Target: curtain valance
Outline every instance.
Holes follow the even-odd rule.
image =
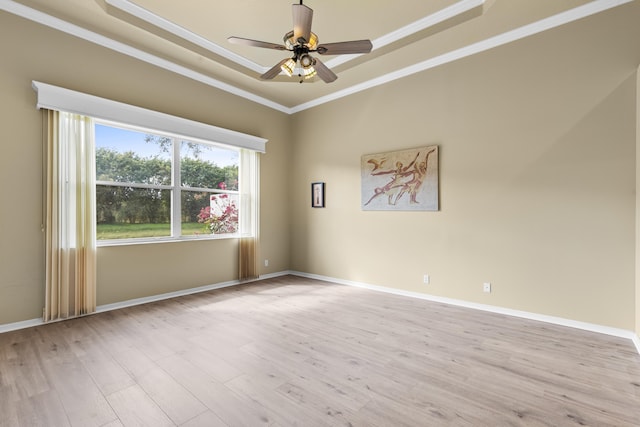
[[[68,112],[105,120],[167,132],[187,138],[215,142],[235,147],[253,150],[261,153],[265,152],[266,139],[159,112],[83,93],[33,80],[32,85],[37,94],[37,107],[53,110]]]

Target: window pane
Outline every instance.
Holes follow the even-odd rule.
[[[141,238],[150,237],[167,237],[171,235],[170,216],[171,203],[170,190],[144,189],[128,187],[96,185],[97,228],[97,240],[110,239]]]
[[[96,181],[103,181],[141,183],[155,185],[171,185],[171,158],[172,144],[171,139],[163,137],[125,129],[96,124],[95,128],[96,136]]]
[[[238,175],[239,153],[237,150],[227,149],[212,145],[195,143],[187,141],[182,141],[181,146],[181,183],[183,187],[189,187],[206,188],[226,190],[238,190]]]
[[[104,240],[166,237],[181,238],[170,234],[180,223],[183,236],[203,235],[238,235],[239,185],[241,149],[211,144],[182,140],[178,137],[147,133],[104,122],[96,124],[96,169],[97,239]],[[179,210],[181,217],[172,217],[175,208]],[[173,182],[176,176],[180,176],[180,182]]]
[[[238,231],[238,194],[216,194],[205,192],[182,191],[182,235],[194,235],[201,234],[205,235],[216,234],[232,234]]]

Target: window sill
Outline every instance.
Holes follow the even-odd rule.
[[[146,238],[134,239],[124,239],[102,240],[98,240],[95,246],[99,247],[126,246],[166,243],[186,242],[207,241],[218,240],[237,239],[241,236],[237,233],[232,234],[200,236],[183,236],[175,238],[171,237]]]

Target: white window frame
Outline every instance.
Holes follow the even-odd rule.
[[[171,142],[170,160],[171,164],[171,184],[150,184],[130,182],[96,180],[96,186],[132,187],[138,189],[145,189],[168,190],[171,195],[170,230],[168,236],[131,238],[105,239],[97,239],[97,246],[104,246],[150,242],[203,239],[237,238],[241,232],[220,234],[182,235],[182,192],[204,192],[212,194],[226,194],[235,195],[239,203],[240,195],[240,190],[222,190],[214,188],[186,187],[182,185],[181,172],[181,142],[187,142],[219,147],[225,149],[231,150],[235,148],[207,141],[197,141],[193,139],[187,140],[181,137],[167,133],[162,133],[152,129],[146,129],[103,120],[95,119],[94,124],[170,138]],[[239,162],[238,169],[242,167],[240,160],[241,159],[240,150],[237,149]],[[237,175],[240,179],[240,169]]]

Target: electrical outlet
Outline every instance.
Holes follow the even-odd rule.
[[[264,260],[264,265],[265,267],[269,266],[269,260],[267,259]]]
[[[483,284],[483,292],[488,293],[492,292],[491,291],[491,283],[486,282],[484,283]]]
[[[423,283],[425,284],[429,284],[430,282],[430,278],[428,274],[424,274],[423,279]]]

